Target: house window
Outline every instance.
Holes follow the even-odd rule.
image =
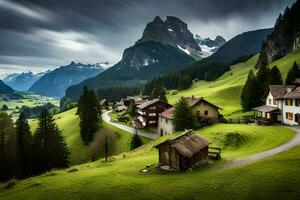
[[[199,118],[200,114],[200,111],[197,111],[197,115]]]
[[[293,113],[291,113],[287,112],[286,115],[286,119],[293,121],[293,115],[294,117]]]
[[[270,98],[269,100],[269,105],[273,104],[272,103],[272,100]]]
[[[286,105],[289,106],[293,106],[293,100],[291,99],[287,99],[286,101]]]
[[[295,100],[296,102],[295,101],[296,105],[294,105],[300,107],[300,99],[297,99]]]
[[[157,121],[152,121],[154,120],[148,122],[151,124],[155,124],[156,122]]]
[[[155,108],[157,107],[153,106],[149,108],[152,110],[157,109]]]
[[[275,99],[273,99],[273,105],[277,105],[277,103]]]
[[[206,110],[204,113],[204,115],[208,116],[206,115],[208,115],[208,111]]]
[[[148,116],[156,116],[156,113],[149,113]]]

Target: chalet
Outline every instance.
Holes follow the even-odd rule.
[[[197,98],[193,96],[185,98],[188,104],[196,113],[199,120],[204,119],[209,119],[213,121],[214,122],[218,122],[221,116],[219,113],[219,107],[209,102],[202,97],[201,98]],[[174,107],[171,108],[159,114],[158,127],[158,131],[161,136],[169,134],[172,134],[175,130],[175,128],[173,124],[173,115]]]
[[[101,107],[105,109],[109,109],[109,103],[106,99],[102,99],[100,102]]]
[[[279,123],[287,125],[299,125],[300,121],[300,79],[295,80],[295,85],[288,86],[284,85],[269,85],[269,92],[266,99],[266,104],[260,107],[254,108],[256,118],[258,122],[262,121],[266,123]]]
[[[144,95],[140,95],[142,96],[128,96],[125,98],[123,98],[118,102],[113,103],[113,108],[116,112],[120,112],[126,110],[132,103],[135,107],[136,106],[140,105],[148,101],[148,96]]]
[[[173,106],[165,102],[158,99],[154,99],[137,106],[137,111],[138,117],[136,118],[140,121],[144,128],[145,127],[157,127],[158,123],[158,119],[159,113],[161,113],[166,110],[172,107]]]
[[[208,161],[208,156],[209,142],[205,139],[201,137],[191,130],[189,130],[181,135],[173,139],[165,141],[155,146],[158,150],[159,156],[159,166],[164,169],[177,170],[186,170],[198,165],[200,163],[204,163]]]

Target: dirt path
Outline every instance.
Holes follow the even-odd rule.
[[[112,111],[107,111],[102,114],[102,119],[109,124],[125,131],[131,134],[133,134],[135,133],[135,129],[131,127],[121,124],[117,123],[111,121],[109,114]],[[140,130],[137,130],[137,134],[144,137],[152,139],[156,139],[160,137],[159,136],[158,134],[150,133],[145,132]]]
[[[248,164],[267,158],[277,154],[285,151],[295,146],[300,145],[300,127],[292,127],[290,128],[296,131],[296,135],[289,141],[288,142],[277,147],[273,149],[269,150],[259,153],[243,158],[234,160],[227,163],[222,166],[222,168],[230,168],[244,165]]]

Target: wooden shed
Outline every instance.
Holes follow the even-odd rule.
[[[159,152],[159,165],[168,169],[182,170],[186,170],[192,167],[201,162],[208,162],[208,149],[209,143],[205,138],[201,137],[191,130],[189,130],[181,135],[173,139],[165,141],[155,146]]]

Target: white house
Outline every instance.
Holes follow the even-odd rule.
[[[277,122],[288,125],[300,125],[300,79],[295,80],[295,85],[290,86],[280,85],[269,85],[269,93],[266,99],[266,105],[261,106],[254,109],[259,112],[259,117],[266,119],[272,122]]]

